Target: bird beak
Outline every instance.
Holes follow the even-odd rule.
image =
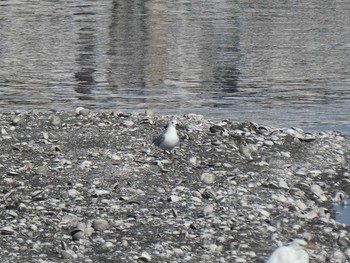
[[[302,246],[304,247],[304,248],[312,250],[320,250],[318,248],[312,245],[307,244]]]

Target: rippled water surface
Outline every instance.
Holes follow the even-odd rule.
[[[97,110],[143,111],[148,108],[158,113],[181,114],[191,112],[204,114],[209,118],[222,119],[249,120],[274,126],[298,126],[316,129],[337,129],[350,133],[350,6],[346,0],[332,1],[320,0],[290,1],[268,0],[264,1],[248,0],[198,0],[162,1],[158,0],[122,1],[103,0],[97,1],[81,0],[67,1],[2,0],[0,6],[0,111],[43,109],[72,110],[79,106],[85,106]]]
[[[333,208],[336,212],[337,214],[336,219],[337,221],[345,224],[350,225],[350,199],[347,199],[346,201],[346,205],[342,204],[333,204]]]

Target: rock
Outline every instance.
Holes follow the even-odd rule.
[[[75,189],[69,189],[68,192],[68,196],[73,197],[73,198],[81,194],[80,193],[80,192]]]
[[[97,219],[92,222],[92,226],[94,229],[94,230],[102,232],[108,229],[109,228],[109,224],[108,221],[107,221],[103,219]]]
[[[210,173],[203,173],[201,176],[201,181],[202,181],[206,184],[210,185],[214,183],[215,181],[215,175]]]
[[[78,258],[77,257],[76,253],[72,250],[62,250],[61,253],[62,258],[69,260],[74,259]]]
[[[152,258],[151,257],[148,252],[144,251],[143,251],[141,255],[138,259],[144,262],[150,262]]]
[[[173,252],[176,257],[181,257],[184,253],[185,252],[181,249],[179,248],[175,248],[174,247]]]
[[[76,228],[75,229],[71,231],[72,239],[75,240],[79,240],[83,238],[84,238],[84,231],[80,229]]]
[[[281,188],[288,190],[289,188],[289,187],[285,180],[281,179],[279,179],[278,186]]]
[[[324,202],[328,200],[328,199],[325,194],[321,187],[317,184],[312,184],[310,187],[311,192],[312,192],[318,197],[319,197],[320,200]]]
[[[49,171],[49,169],[47,165],[43,165],[36,168],[36,173],[39,175],[47,175]]]
[[[23,124],[24,123],[24,119],[20,116],[19,115],[15,116],[12,120],[12,125],[16,126],[19,125]]]
[[[82,170],[83,169],[87,169],[92,167],[92,163],[93,162],[89,161],[86,160],[82,162],[80,166]]]
[[[208,205],[204,207],[203,212],[204,216],[207,216],[213,213],[214,209],[214,206],[211,204]]]
[[[178,202],[182,199],[176,195],[170,195],[168,199],[168,201],[173,202]]]
[[[333,254],[332,258],[333,258],[335,263],[345,263],[346,261],[346,257],[344,253],[340,250],[336,250]]]
[[[51,120],[51,124],[55,126],[59,126],[61,123],[61,118],[58,116],[53,116]]]
[[[134,124],[134,122],[130,120],[125,120],[124,122],[123,120],[123,125],[129,128],[133,126]]]
[[[75,113],[76,111],[77,116],[78,115],[86,116],[90,114],[90,110],[83,107],[77,107]]]
[[[5,226],[1,228],[0,231],[1,235],[13,235],[15,232],[13,228],[11,227],[13,226]]]
[[[64,227],[69,228],[73,228],[77,227],[77,226],[79,222],[79,220],[77,216],[72,214],[68,214],[64,216],[63,216],[61,220],[60,225],[62,225]]]

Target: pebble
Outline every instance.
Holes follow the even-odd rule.
[[[51,124],[55,126],[59,126],[61,123],[61,118],[58,116],[53,116],[51,120]]]
[[[1,235],[13,235],[15,232],[12,226],[5,226],[1,228],[0,231]]]
[[[141,255],[138,259],[145,262],[149,262],[153,259],[152,258],[148,252],[144,251],[143,251]]]
[[[76,111],[77,116],[78,115],[86,116],[90,114],[90,110],[86,108],[82,107],[77,107],[75,113]]]
[[[84,238],[84,231],[83,231],[80,229],[77,228],[71,231],[72,239],[75,240],[79,240],[83,238]]]
[[[168,199],[168,201],[173,202],[178,202],[182,199],[178,196],[176,195],[170,195]]]
[[[275,143],[271,140],[265,140],[263,144],[266,146],[273,146],[274,144]]]
[[[108,229],[109,228],[109,224],[107,220],[101,219],[95,219],[92,223],[92,228],[93,226],[94,230],[102,232]]]
[[[335,263],[345,263],[346,261],[346,257],[344,253],[340,250],[336,250],[333,254],[333,256],[332,257]]]
[[[16,116],[12,119],[12,125],[16,125],[14,126],[21,125],[23,123],[24,123],[23,117],[22,119],[21,116],[18,115]]]
[[[288,190],[289,188],[289,187],[285,180],[283,179],[279,179],[278,186],[281,188]]]
[[[185,252],[181,249],[179,248],[175,248],[174,247],[173,252],[176,257],[179,257],[183,255],[184,253]]]
[[[123,125],[129,128],[133,126],[134,126],[134,122],[130,120],[125,120],[124,122],[123,120]]]
[[[207,205],[206,205],[203,210],[204,217],[205,216],[207,216],[213,213],[214,209],[214,206],[211,204]]]
[[[61,253],[62,257],[65,259],[71,260],[72,259],[76,259],[79,257],[76,254],[73,250],[62,250]]]
[[[68,196],[73,197],[73,198],[81,194],[80,193],[80,192],[75,189],[69,189],[68,192]]]
[[[205,184],[210,185],[214,183],[215,181],[215,175],[210,173],[203,173],[201,176],[201,182],[202,180]]]
[[[72,214],[68,214],[64,216],[63,216],[60,223],[61,225],[67,228],[73,228],[77,226],[79,222],[79,220],[77,216]]]
[[[328,200],[328,199],[325,194],[321,187],[317,184],[312,184],[310,187],[310,189],[316,196],[320,198],[320,200],[324,202]]]

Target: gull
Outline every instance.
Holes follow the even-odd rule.
[[[175,148],[179,141],[179,138],[177,134],[176,127],[176,120],[173,116],[167,124],[164,131],[156,138],[153,140],[153,144],[154,144],[163,150],[167,151],[171,151]]]
[[[301,239],[293,239],[288,245],[277,248],[268,259],[267,263],[308,263],[309,261],[309,256],[305,249],[318,250],[318,248],[308,244],[305,240]]]

